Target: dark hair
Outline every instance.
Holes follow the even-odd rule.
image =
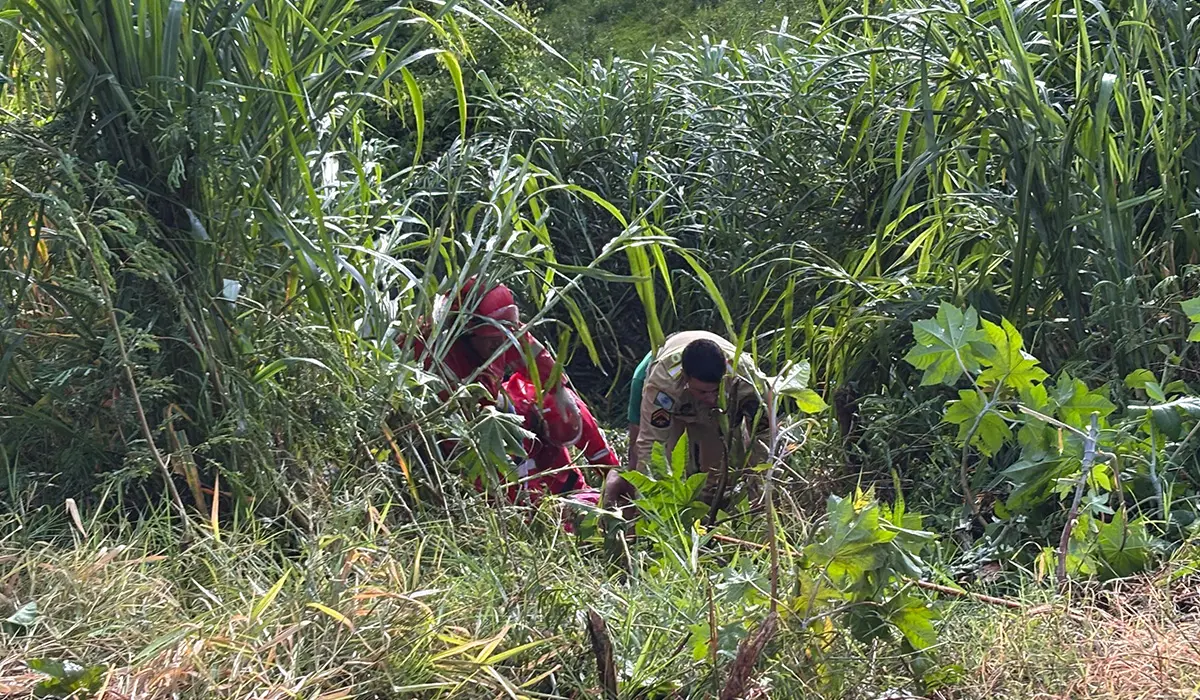
[[[716,343],[707,339],[698,339],[689,343],[685,348],[682,354],[682,369],[690,377],[700,381],[711,383],[719,383],[726,373],[727,359],[724,353]]]

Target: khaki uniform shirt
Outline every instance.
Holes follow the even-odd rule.
[[[649,368],[642,393],[639,432],[635,447],[640,471],[648,471],[654,443],[662,443],[668,456],[686,429],[693,459],[689,459],[689,472],[694,472],[695,465],[707,472],[720,466],[725,458],[725,436],[721,434],[720,407],[704,407],[686,387],[686,379],[682,370],[682,354],[687,345],[698,339],[710,339],[724,351],[729,362],[733,362],[737,349],[724,338],[705,331],[687,331],[668,337]],[[761,400],[756,384],[761,384],[759,375],[748,354],[743,352],[737,359],[737,372],[729,369],[723,381],[724,403],[730,429],[746,438],[751,437],[743,431],[759,428],[752,451],[760,459],[765,460],[765,442],[762,435],[766,420],[757,421]]]

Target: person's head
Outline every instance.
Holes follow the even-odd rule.
[[[485,360],[493,354],[507,342],[508,334],[516,331],[520,326],[520,316],[512,292],[505,285],[496,285],[485,292],[476,304],[472,319],[467,328],[469,342],[477,354]],[[476,278],[472,277],[464,285],[458,301],[465,300],[468,294],[474,289]]]
[[[727,359],[724,353],[716,343],[707,339],[697,339],[687,345],[682,354],[682,368],[688,390],[701,404],[709,406],[716,405],[719,395],[721,383],[725,375],[727,367]]]

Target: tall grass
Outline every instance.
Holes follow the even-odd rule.
[[[398,480],[434,487],[444,481],[433,435],[471,431],[456,402],[431,411],[442,378],[424,376],[421,359],[395,340],[431,318],[431,353],[442,354],[464,319],[433,312],[438,294],[456,293],[471,274],[488,281],[512,278],[539,305],[529,314],[537,330],[592,344],[572,293],[582,278],[632,282],[599,269],[609,257],[626,255],[643,277],[663,263],[641,223],[607,207],[618,227],[591,263],[559,263],[543,222],[549,193],[569,190],[572,198],[600,200],[577,186],[564,187],[503,140],[466,140],[468,111],[462,68],[444,42],[462,42],[461,24],[508,21],[498,7],[485,3],[376,6],[352,2],[199,4],[169,1],[132,4],[47,1],[22,2],[10,20],[17,39],[7,57],[14,80],[3,97],[13,111],[3,124],[5,203],[0,219],[4,316],[0,337],[4,488],[23,509],[91,492],[97,501],[143,504],[165,487],[177,507],[207,513],[217,480],[246,511],[289,512],[302,521],[312,499],[331,499],[330,481],[359,470],[394,469]],[[457,135],[444,153],[420,154],[425,126],[424,87],[410,68],[421,62],[439,62],[455,93]],[[418,155],[376,132],[361,107],[370,102],[404,111],[418,146]],[[545,312],[566,309],[567,326],[544,327]],[[638,282],[647,304],[653,290]]]
[[[798,355],[811,358],[828,396],[898,395],[916,382],[896,360],[896,349],[908,343],[908,320],[940,299],[972,304],[993,317],[1005,316],[1027,330],[1033,351],[1050,365],[1104,378],[1170,361],[1158,347],[1179,342],[1187,330],[1175,303],[1196,291],[1192,277],[1197,146],[1191,135],[1196,111],[1194,4],[1030,2],[1017,6],[1003,0],[971,3],[892,3],[865,15],[852,5],[824,6],[820,22],[787,24],[743,49],[712,42],[652,50],[643,60],[596,63],[576,77],[496,100],[497,128],[523,133],[537,162],[564,181],[583,183],[614,202],[656,202],[652,222],[707,261],[736,326],[729,330],[688,267],[675,260],[666,319],[667,327],[706,327],[744,337],[766,363]],[[564,249],[585,252],[605,226],[587,207],[559,206],[552,230]],[[610,355],[622,358],[621,375],[645,350],[637,318],[611,328]],[[601,308],[620,306],[620,297],[606,299]]]

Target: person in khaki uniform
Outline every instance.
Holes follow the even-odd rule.
[[[762,402],[756,384],[757,371],[748,355],[737,356],[736,348],[722,337],[705,331],[688,331],[669,336],[659,351],[646,358],[636,372],[630,400],[630,445],[629,468],[645,472],[655,443],[662,443],[666,454],[670,454],[681,436],[687,433],[689,449],[688,474],[701,470],[711,475],[699,496],[710,506],[720,485],[721,468],[728,465],[727,490],[737,483],[745,467],[764,462],[767,457],[766,422],[761,410]],[[606,504],[619,505],[633,495],[633,487],[613,471],[606,483]],[[738,439],[730,441],[721,427],[726,415],[728,430]],[[731,443],[735,448],[732,455],[725,454]]]

